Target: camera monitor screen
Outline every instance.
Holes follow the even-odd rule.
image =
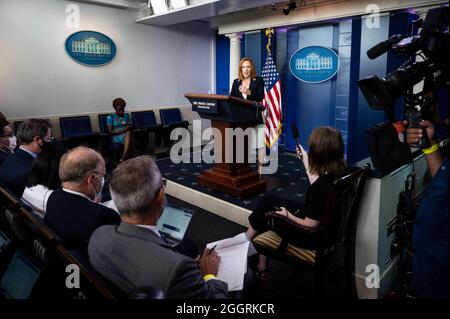
[[[22,252],[16,251],[13,256],[9,264],[0,281],[0,292],[5,298],[12,299],[28,299],[41,273],[41,269],[25,256]]]

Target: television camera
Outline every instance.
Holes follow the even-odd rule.
[[[372,109],[385,111],[390,121],[394,123],[395,101],[400,96],[404,96],[404,116],[408,123],[408,127],[419,128],[421,119],[431,119],[434,100],[430,94],[436,87],[448,87],[449,83],[448,71],[449,63],[449,35],[448,31],[449,23],[449,9],[447,5],[429,10],[424,20],[420,19],[413,21],[411,31],[414,27],[422,29],[418,35],[413,36],[412,31],[408,34],[397,34],[371,48],[367,53],[369,59],[375,59],[390,50],[397,55],[405,58],[406,62],[398,68],[384,77],[380,78],[375,75],[369,76],[359,80],[358,84],[365,98]],[[426,134],[416,145],[411,145],[417,148],[425,148],[431,146]],[[413,86],[424,80],[423,89],[417,93],[413,93]],[[415,61],[417,56],[421,56],[423,61]]]

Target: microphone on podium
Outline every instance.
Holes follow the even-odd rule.
[[[301,149],[300,145],[299,136],[299,132],[296,124],[295,123],[291,123],[291,128],[293,136],[296,142],[298,148]],[[303,155],[301,154],[300,156],[303,161]]]

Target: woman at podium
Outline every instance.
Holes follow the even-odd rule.
[[[253,101],[260,102],[264,99],[264,81],[262,77],[256,76],[256,70],[253,62],[249,57],[245,57],[240,60],[238,74],[238,78],[234,80],[230,95],[240,98]],[[264,134],[264,124],[262,118],[258,126],[253,127],[255,134],[252,134],[250,144],[251,150],[258,149],[258,160],[259,172],[261,172],[261,167],[264,162],[265,153]]]

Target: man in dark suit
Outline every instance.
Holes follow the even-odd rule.
[[[108,224],[117,224],[121,221],[119,215],[113,210],[96,202],[99,202],[106,172],[105,163],[101,155],[96,151],[92,149],[84,147],[77,147],[63,155],[60,162],[59,173],[63,188],[53,192],[48,199],[46,213],[44,221],[57,235],[59,235],[67,247],[77,249],[82,252],[87,253],[89,238],[96,228]]]
[[[20,145],[13,154],[7,157],[0,166],[0,184],[2,184],[14,193],[17,197],[21,197],[27,183],[27,179],[34,159],[41,151],[45,144],[51,142],[51,125],[47,120],[39,119],[30,119],[21,123],[17,131],[17,135]]]
[[[97,271],[118,286],[125,292],[129,293],[140,287],[150,286],[163,291],[166,298],[210,299],[215,298],[226,298],[228,294],[228,287],[226,283],[216,278],[220,260],[216,252],[205,249],[203,256],[193,259],[177,252],[161,237],[156,226],[165,206],[165,192],[160,172],[154,161],[148,156],[141,156],[123,162],[113,171],[110,182],[111,195],[121,215],[122,221],[119,226],[104,226],[97,229],[91,237],[88,250],[90,261]]]

